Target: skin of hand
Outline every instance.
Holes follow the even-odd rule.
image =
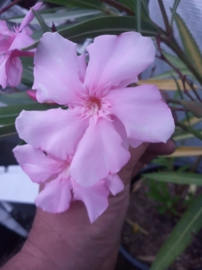
[[[119,174],[125,185],[124,190],[117,195],[109,197],[109,206],[105,212],[92,224],[90,224],[86,210],[83,204],[77,201],[72,203],[70,209],[66,212],[58,214],[51,214],[38,209],[30,234],[21,251],[8,262],[1,270],[20,270],[24,269],[29,270],[91,270],[113,270],[116,262],[120,240],[121,230],[123,225],[127,210],[129,198],[130,180],[145,164],[149,162],[157,155],[163,155],[172,153],[175,149],[175,143],[170,139],[166,144],[161,143],[157,144],[143,144],[136,148],[131,150],[131,158],[127,165],[121,170]]]

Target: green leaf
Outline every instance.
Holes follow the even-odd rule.
[[[40,25],[43,32],[43,33],[50,32],[51,32],[50,28],[46,25],[46,23],[43,18],[38,12],[33,9],[32,10],[32,11],[34,14]]]
[[[15,123],[16,116],[6,116],[4,117],[0,117],[0,125],[10,125]]]
[[[84,18],[90,16],[97,16],[103,14],[100,10],[86,9],[71,8],[67,9],[63,7],[60,7],[59,12],[52,12],[46,13],[43,11],[38,11],[38,13],[42,15],[44,20],[47,23],[45,24],[51,25],[53,21],[55,24],[64,21],[75,19]],[[19,16],[21,17],[9,18],[8,20],[17,24],[20,24],[22,21],[24,17],[25,16]],[[32,36],[35,40],[37,40],[42,36],[42,32],[39,30],[37,31],[35,30]],[[38,22],[36,18],[34,18],[32,22],[29,24],[38,24]],[[60,28],[63,26],[59,26],[56,28]]]
[[[164,182],[180,184],[184,184],[191,185],[189,184],[201,185],[202,187],[202,178],[200,174],[188,172],[184,173],[176,172],[153,172],[155,173],[151,173],[143,174],[144,177],[154,180]]]
[[[69,6],[73,6],[81,8],[92,9],[98,9],[102,10],[102,4],[101,2],[96,0],[97,1],[93,0],[43,0],[46,2],[53,3],[59,5]]]
[[[202,228],[202,195],[193,201],[187,210],[183,215],[163,245],[158,253],[154,262],[152,265],[151,270],[166,270],[175,260],[186,248],[191,242],[193,238],[193,233],[194,235]]]
[[[175,16],[177,8],[181,0],[175,0],[174,5],[173,3],[172,13],[171,22],[171,26],[172,26]]]
[[[42,104],[38,103],[34,102],[36,103],[27,104],[23,104],[10,106],[0,107],[0,118],[2,118],[6,116],[14,116],[19,115],[19,113],[23,110],[29,110],[27,111],[34,110],[47,110],[51,108],[56,108],[59,106],[48,104]]]
[[[179,68],[186,68],[186,65],[176,56],[167,52],[164,50],[162,50],[163,55],[176,67]]]
[[[75,25],[62,30],[58,31],[62,36],[74,42],[78,42],[87,38],[94,38],[97,36],[107,34],[114,34],[118,35],[124,32],[133,31],[137,31],[136,23],[136,19],[131,16],[102,16],[104,17],[95,18]],[[157,29],[148,22],[141,20],[141,34],[148,36],[155,36],[157,33]],[[30,46],[22,49],[25,50],[29,50],[34,48],[38,45],[38,41]]]
[[[190,59],[197,70],[202,74],[202,57],[199,49],[191,33],[184,22],[180,16],[176,13],[175,18],[175,19],[179,32],[183,45],[185,52]]]
[[[120,2],[124,5],[126,6],[133,11],[135,11],[136,0],[121,0],[118,2]]]
[[[34,103],[32,104],[37,104],[36,101],[32,100],[28,95],[26,92],[19,92],[17,93],[16,93],[0,95],[0,102],[1,102],[7,105],[14,105],[27,104]],[[1,110],[1,106],[0,108]]]
[[[174,70],[170,70],[165,72],[164,72],[154,77],[151,78],[160,79],[164,79],[172,77],[173,74],[173,76],[178,75]],[[194,80],[194,78],[191,72],[186,68],[179,68],[180,72],[184,75],[188,75],[192,77]]]
[[[8,125],[1,127],[0,128],[0,138],[1,138],[12,135],[16,133],[15,125],[13,124],[9,125]]]
[[[200,118],[202,117],[202,103],[200,102],[188,100],[181,100],[180,102],[182,105],[184,107],[190,111],[195,117]]]

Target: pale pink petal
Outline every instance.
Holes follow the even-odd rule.
[[[122,181],[118,175],[116,174],[112,174],[110,175],[105,178],[105,181],[106,185],[110,191],[114,196],[120,192],[124,189],[124,185]]]
[[[94,39],[94,43],[90,44],[87,48],[90,58],[86,73],[85,82],[85,86],[89,89],[90,93],[96,92],[97,93],[105,91],[105,92],[111,88],[117,87],[121,86],[121,83],[124,82],[122,85],[130,83],[137,81],[137,75],[141,73],[146,67],[154,61],[155,55],[155,48],[153,43],[151,39],[146,37],[141,36],[141,34],[134,32],[128,32],[122,34],[118,36],[110,35],[106,35],[100,36]]]
[[[78,57],[79,73],[79,77],[82,83],[83,82],[84,82],[87,65],[86,67],[86,54],[83,54],[79,56]]]
[[[109,193],[107,189],[103,180],[100,180],[100,181],[91,187],[83,187],[78,184],[74,181],[72,181],[74,197],[77,200],[83,201],[86,207],[91,224],[92,223],[107,209],[108,205],[108,197]]]
[[[99,180],[104,178],[111,173],[116,173],[126,164],[130,157],[129,153],[122,145],[122,140],[120,136],[116,131],[114,127],[112,122],[103,118],[99,118],[96,124],[92,121],[91,122],[83,137],[78,145],[76,152],[74,156],[69,170],[70,174],[76,182],[83,186],[91,186]]]
[[[159,90],[155,86],[151,85],[144,85],[132,88],[119,89],[115,91],[110,91],[107,95],[107,97],[112,106],[111,112],[121,120],[125,127],[127,134],[128,138],[135,140],[138,142],[166,142],[170,137],[174,131],[174,121],[170,109],[162,99]]]
[[[81,119],[77,111],[73,109],[62,110],[61,107],[57,109],[52,109],[45,111],[22,111],[18,118],[16,120],[16,128],[20,137],[28,143],[49,153],[61,159],[66,160],[68,155],[74,154],[77,145],[79,141],[83,135],[88,124],[88,119]]]
[[[6,88],[8,83],[7,82],[6,64],[8,60],[8,58],[11,56],[8,54],[5,55],[1,55],[0,58],[0,84],[4,90]]]
[[[127,150],[129,149],[129,142],[127,136],[127,134],[125,128],[123,124],[116,116],[112,116],[113,124],[114,127],[117,132],[118,132],[122,139],[122,143],[123,147]]]
[[[22,31],[26,26],[30,24],[30,22],[34,19],[34,15],[32,11],[33,8],[35,11],[36,11],[40,9],[43,3],[39,2],[40,3],[35,4],[29,11],[23,20],[20,26],[19,31]]]
[[[45,211],[53,213],[60,213],[65,211],[69,208],[72,197],[71,192],[71,184],[69,180],[67,179],[63,179],[58,177],[57,179],[50,182],[46,184],[44,188],[39,194],[35,200],[35,204],[39,207],[43,209]]]
[[[15,35],[12,31],[9,30],[5,21],[0,20],[0,54],[2,54],[8,51],[8,49],[10,46],[12,42]]]
[[[40,102],[45,102],[50,100],[55,102],[59,104],[65,105],[76,99],[77,95],[81,94],[83,90],[83,86],[79,78],[79,69],[77,57],[77,52],[76,47],[77,45],[59,35],[56,31],[55,33],[45,33],[41,39],[37,48],[34,60],[35,67],[34,68],[34,79],[35,77],[33,88],[37,90],[37,100]]]
[[[13,149],[13,150],[15,157],[19,164],[27,175],[29,176],[32,181],[38,183],[42,183],[48,180],[53,177],[54,178],[56,174],[60,172],[61,171],[60,167],[63,163],[59,161],[56,161],[50,158],[46,155],[45,155],[43,151],[36,149],[30,145],[21,145],[23,146],[18,146]]]
[[[14,38],[12,43],[10,47],[9,46],[9,51],[17,50],[21,50],[21,49],[29,46],[34,43],[34,40],[24,31],[21,32],[16,34],[15,38]]]
[[[20,84],[22,76],[23,68],[21,61],[19,57],[15,56],[15,53],[12,53],[8,59],[6,63],[6,67],[7,79],[8,85],[12,86],[13,87],[18,86]]]

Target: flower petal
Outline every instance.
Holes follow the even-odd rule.
[[[6,88],[8,83],[7,82],[6,64],[10,56],[11,55],[7,54],[5,55],[1,55],[0,58],[0,84],[4,90]]]
[[[23,69],[22,63],[19,57],[15,56],[15,53],[11,53],[11,54],[6,63],[7,82],[10,86],[14,87],[19,85],[21,81]]]
[[[94,43],[91,44],[86,48],[89,53],[90,60],[87,68],[85,80],[85,86],[89,89],[90,93],[96,92],[100,92],[106,89],[114,88],[115,86],[119,87],[127,84],[137,80],[137,75],[141,73],[146,67],[154,61],[155,55],[155,48],[153,43],[151,39],[146,37],[141,36],[141,34],[134,32],[128,32],[122,34],[118,36],[110,35],[106,35],[100,36],[94,39]]]
[[[110,175],[105,178],[105,182],[107,186],[110,191],[114,196],[120,192],[124,189],[124,185],[122,181],[118,175],[116,174],[112,174]]]
[[[38,183],[42,183],[48,180],[56,175],[61,171],[60,167],[62,163],[63,162],[56,161],[50,158],[46,155],[45,155],[43,151],[36,149],[30,145],[21,145],[23,146],[18,146],[13,149],[13,153],[14,153],[16,159],[22,168],[24,172],[28,175],[33,182]]]
[[[77,200],[83,201],[86,207],[91,224],[92,223],[107,209],[108,205],[108,197],[109,193],[107,189],[103,180],[101,180],[91,187],[83,187],[78,184],[74,181],[72,181],[73,186],[74,198]]]
[[[71,184],[69,180],[67,179],[57,178],[57,179],[50,182],[46,184],[44,188],[39,194],[35,200],[35,204],[39,207],[43,209],[45,211],[53,213],[60,213],[65,211],[69,208],[72,197],[71,192]]]
[[[80,142],[77,147],[77,149],[72,161],[69,171],[70,174],[77,183],[83,186],[91,186],[97,182],[98,180],[103,179],[110,173],[116,173],[126,164],[130,157],[129,153],[122,145],[122,140],[120,136],[116,131],[111,121],[107,120],[103,118],[99,118],[96,124],[92,121],[91,121],[89,126]]]
[[[155,86],[151,85],[143,85],[133,88],[132,87],[123,89],[119,89],[115,91],[110,91],[107,95],[107,97],[112,106],[111,112],[121,120],[125,127],[127,134],[128,138],[135,140],[140,143],[141,142],[166,142],[170,137],[174,131],[174,121],[170,110],[166,103],[162,99],[159,90]]]
[[[16,34],[15,38],[14,38],[12,43],[10,47],[9,46],[9,51],[17,50],[21,50],[22,48],[27,47],[34,43],[34,40],[28,35],[26,31],[22,31],[22,32]]]
[[[34,60],[35,67],[34,68],[34,84],[32,88],[37,90],[37,100],[40,102],[53,101],[59,104],[65,105],[76,99],[78,95],[82,93],[83,89],[83,86],[79,78],[79,67],[77,57],[77,52],[76,47],[77,45],[59,35],[56,31],[55,33],[45,33],[41,39],[37,48]]]
[[[18,118],[16,120],[16,128],[20,137],[28,143],[37,148],[40,148],[45,151],[61,159],[66,160],[68,156],[74,154],[76,147],[84,132],[87,127],[88,123],[88,119],[81,119],[76,109],[61,110],[63,109],[59,108],[57,109],[51,109],[47,111],[22,111]]]
[[[36,11],[40,9],[43,3],[42,2],[38,2],[40,3],[35,4],[28,12],[26,16],[24,18],[19,28],[19,31],[22,31],[26,26],[30,24],[30,22],[34,19],[34,15],[32,11],[33,8]]]

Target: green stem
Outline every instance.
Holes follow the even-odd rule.
[[[166,12],[164,5],[162,0],[158,0],[158,2],[161,12],[165,25],[166,29],[166,32],[169,33],[171,29],[170,26]]]
[[[192,134],[198,138],[198,139],[202,140],[202,134],[201,134],[196,130],[187,125],[186,125],[181,122],[182,123],[178,122],[177,121],[176,126],[180,127],[184,130]]]

